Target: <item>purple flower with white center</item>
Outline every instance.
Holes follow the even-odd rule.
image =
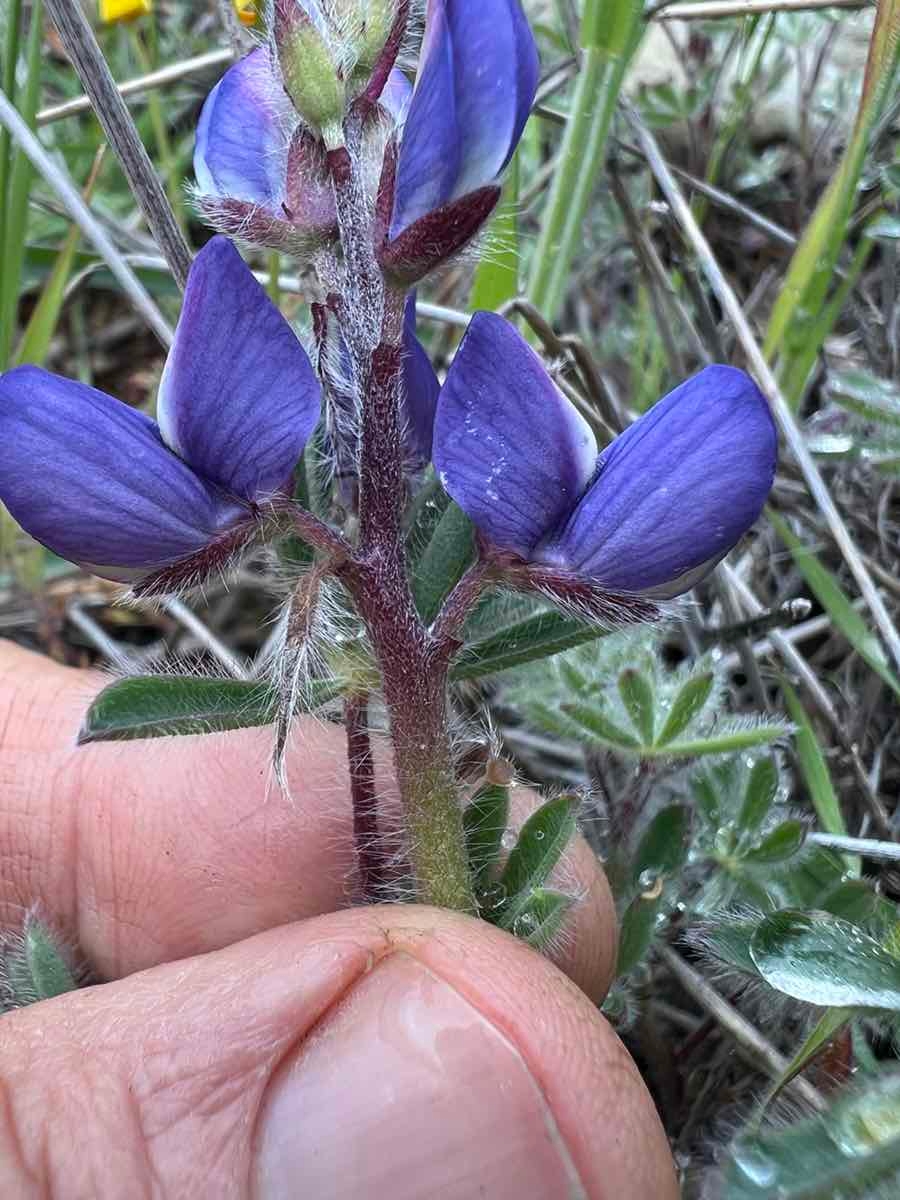
[[[323,145],[300,120],[285,93],[269,50],[260,47],[229,69],[207,97],[198,124],[194,157],[198,205],[205,218],[220,231],[248,242],[302,255],[337,236],[337,213]],[[400,71],[392,71],[381,95],[380,108],[392,124],[402,118],[412,87]],[[384,123],[374,122],[369,131],[379,168],[386,131]]]
[[[460,248],[484,222],[499,199],[498,177],[514,152],[531,109],[537,86],[539,66],[535,42],[518,0],[429,0],[418,72],[397,156],[393,182],[393,204],[380,257],[384,266],[401,279],[412,282]]]
[[[766,400],[745,372],[723,365],[709,366],[668,394],[598,455],[593,432],[571,403],[558,391],[537,356],[509,323],[494,314],[480,313],[473,317],[440,394],[434,432],[434,463],[445,489],[468,515],[492,550],[528,563],[532,581],[571,579],[606,593],[670,598],[692,588],[736,543],[758,517],[774,480],[778,440]]]
[[[24,529],[57,554],[112,580],[149,580],[179,564],[185,577],[218,566],[229,552],[253,537],[259,526],[260,508],[291,486],[294,468],[320,415],[320,389],[303,347],[229,241],[217,236],[197,255],[189,275],[181,316],[159,390],[158,423],[101,391],[28,365],[0,375],[0,498]]]

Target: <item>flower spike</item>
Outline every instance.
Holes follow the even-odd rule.
[[[254,537],[260,509],[288,480],[319,414],[319,388],[302,347],[230,243],[217,237],[198,254],[190,273],[182,315],[164,375],[159,406],[160,424],[103,392],[28,365],[0,375],[0,498],[24,529],[56,553],[103,576],[124,582],[159,577],[160,590],[166,590],[167,571],[177,568],[171,578],[190,578],[222,564],[223,556]]]
[[[440,394],[435,429],[434,462],[444,486],[494,549],[534,564],[536,578],[581,581],[609,592],[668,598],[690,589],[741,537],[758,517],[773,482],[778,440],[766,400],[746,373],[727,366],[709,366],[660,401],[599,455],[589,429],[572,405],[559,393],[534,353],[507,321],[489,313],[474,316]]]

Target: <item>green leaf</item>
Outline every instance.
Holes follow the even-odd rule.
[[[697,807],[710,829],[714,831],[718,829],[721,821],[719,799],[715,783],[708,773],[704,771],[693,776],[691,780],[691,790]]]
[[[505,895],[505,900],[497,922],[504,929],[511,929],[530,903],[534,890],[542,887],[576,832],[576,816],[579,802],[577,796],[563,795],[546,802],[523,825],[516,845],[511,852],[499,881]]]
[[[677,694],[657,740],[657,745],[666,746],[677,738],[685,730],[704,707],[713,689],[714,677],[713,672],[705,672],[688,680]]]
[[[78,985],[64,949],[48,926],[32,911],[25,918],[21,934],[10,934],[0,940],[0,1012],[23,1007],[75,990]]]
[[[820,824],[824,831],[836,835],[847,836],[847,829],[843,817],[839,800],[834,789],[825,757],[814,730],[796,691],[782,676],[780,684],[788,711],[796,726],[795,745],[801,772]],[[844,855],[844,860],[853,874],[858,876],[861,872],[861,859],[854,855]]]
[[[78,736],[79,744],[106,741],[209,733],[269,724],[274,719],[275,699],[268,685],[261,682],[170,676],[147,676],[121,680],[104,689],[92,703]],[[341,687],[334,679],[312,682],[304,710],[311,711],[340,694]]]
[[[663,757],[698,757],[729,753],[771,743],[784,738],[790,733],[790,727],[785,724],[764,723],[744,728],[738,728],[684,742],[672,742],[660,747],[656,753]]]
[[[772,757],[764,757],[753,765],[748,778],[743,801],[738,818],[738,825],[741,831],[752,832],[759,829],[769,812],[776,797],[779,783],[779,775],[777,765]]]
[[[850,923],[826,913],[810,913],[787,909],[769,915],[758,926],[751,940],[750,953],[762,977],[775,989],[804,1002],[822,1007],[837,1007],[900,1010],[900,960],[887,953],[877,941]]]
[[[0,199],[5,208],[4,243],[1,248],[3,265],[0,275],[0,371],[9,363],[27,238],[28,205],[34,170],[26,154],[20,148],[11,156],[12,167],[7,196]],[[33,130],[39,97],[43,46],[43,0],[38,0],[31,6],[30,21],[26,50],[27,71],[24,86],[16,98],[16,106],[25,123]]]
[[[618,685],[620,695],[631,720],[644,745],[652,745],[654,741],[654,698],[652,686],[646,675],[633,668],[626,668],[619,674]]]
[[[597,740],[616,749],[637,750],[642,749],[640,742],[631,735],[622,730],[604,714],[600,708],[586,703],[574,702],[561,705],[562,712],[580,725]]]
[[[796,404],[828,328],[820,324],[812,337],[809,326],[825,306],[838,261],[850,227],[850,219],[873,128],[892,89],[900,40],[900,0],[882,0],[877,8],[859,106],[854,126],[843,156],[798,243],[771,314],[763,349],[770,361],[777,353],[782,357],[782,376],[789,375],[793,383],[788,398]],[[864,249],[873,243],[864,237],[860,242]]]
[[[426,624],[430,624],[436,617],[444,600],[475,558],[474,528],[470,520],[459,506],[451,501],[442,516],[426,549],[422,555],[413,573],[412,588],[417,609]]]
[[[864,661],[891,689],[896,696],[900,696],[900,681],[891,669],[880,642],[869,629],[864,619],[854,607],[834,575],[820,563],[817,557],[773,510],[766,511],[779,536],[789,550],[798,568],[818,600],[843,635]]]
[[[760,1113],[764,1111],[787,1085],[831,1042],[834,1036],[854,1015],[853,1010],[844,1008],[827,1008],[803,1042],[760,1105]]]
[[[651,821],[640,840],[632,864],[633,882],[644,891],[648,890],[659,876],[669,876],[679,871],[687,859],[690,824],[690,810],[685,805],[670,805],[660,810]]]
[[[451,678],[456,681],[470,679],[497,673],[535,661],[547,658],[606,635],[607,631],[555,612],[544,612],[512,624],[468,645],[457,657],[451,669]]]
[[[464,810],[463,821],[469,865],[473,881],[477,883],[494,865],[500,853],[502,838],[508,824],[509,804],[509,789],[504,786],[488,784],[480,789]]]
[[[639,895],[634,898],[624,913],[621,924],[616,970],[616,976],[622,976],[631,971],[645,956],[660,925],[660,921],[665,911],[665,906],[662,894],[649,899]]]
[[[571,897],[557,891],[541,888],[532,891],[529,901],[512,925],[511,932],[536,949],[543,951],[550,946],[562,928],[574,902]]]
[[[828,1111],[742,1138],[732,1148],[724,1170],[723,1200],[824,1200],[872,1200],[876,1197],[896,1196],[900,1190],[900,1075],[887,1071],[864,1090],[857,1088],[843,1095]]]
[[[789,820],[783,822],[770,831],[757,845],[743,854],[742,859],[746,864],[766,864],[782,862],[794,856],[803,847],[806,831],[805,826],[798,820]]]

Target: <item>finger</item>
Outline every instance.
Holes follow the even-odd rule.
[[[75,747],[75,736],[87,706],[106,681],[99,673],[74,671],[0,641],[0,924],[13,924],[24,908],[37,900],[73,934],[101,978],[115,978],[155,964],[222,947],[266,928],[343,907],[354,893],[352,823],[343,731],[322,721],[298,720],[288,766],[291,796],[275,787],[270,773],[271,731],[257,728],[228,734]],[[581,843],[569,855],[567,885],[578,900],[565,936],[555,951],[558,961],[591,996],[604,994],[614,959],[614,916],[608,887],[591,851]],[[386,804],[395,803],[384,749],[380,782]],[[535,803],[532,794],[516,788],[516,807]]]
[[[591,1003],[554,967],[512,938],[476,921],[431,909],[382,907],[350,911],[271,931],[224,950],[33,1006],[4,1019],[3,1100],[0,1110],[0,1195],[115,1198],[127,1195],[268,1200],[309,1195],[324,1200],[370,1197],[517,1200],[627,1196],[631,1200],[673,1200],[677,1193],[664,1134],[634,1064]]]

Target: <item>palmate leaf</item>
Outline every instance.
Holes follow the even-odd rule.
[[[79,744],[113,740],[126,740],[218,732],[269,724],[274,720],[276,701],[268,683],[182,676],[144,676],[122,680],[107,687],[91,704],[78,735]],[[312,711],[339,695],[343,686],[335,680],[312,681],[304,698],[304,711]]]

